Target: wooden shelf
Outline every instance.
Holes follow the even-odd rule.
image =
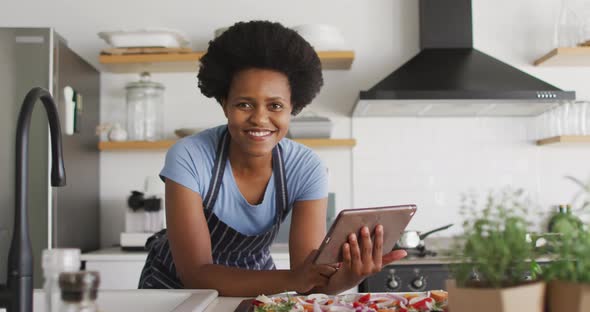
[[[587,136],[579,135],[573,135],[569,136],[557,136],[539,140],[535,142],[538,145],[544,145],[562,143],[590,143],[590,136],[586,135]]]
[[[191,53],[172,53],[150,54],[122,54],[118,55],[104,54],[99,54],[99,61],[107,72],[120,73],[135,73],[144,71],[153,72],[198,72],[198,62],[205,52],[193,52]],[[318,54],[322,63],[323,69],[339,69],[341,70],[350,69],[354,58],[354,51],[319,51]]]
[[[562,48],[557,48],[548,53],[534,62],[534,65],[539,66],[590,66],[590,47],[566,47]]]
[[[323,69],[332,70],[337,69],[343,70],[350,69],[355,56],[353,51],[319,51],[317,53],[321,61]]]
[[[119,142],[103,141],[99,142],[98,149],[102,151],[133,150],[162,150],[167,149],[173,145],[177,140],[162,140],[160,141],[127,141]],[[346,147],[353,147],[357,144],[355,139],[295,139],[294,141],[298,142],[312,148]]]

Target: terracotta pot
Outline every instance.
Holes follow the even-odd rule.
[[[590,311],[590,285],[586,284],[566,282],[562,281],[553,281],[549,283],[548,290],[548,307],[550,312],[557,312],[562,311],[575,312]]]
[[[454,280],[448,280],[446,285],[449,296],[449,311],[456,312],[520,312],[524,311],[531,312],[544,312],[545,294],[546,283],[539,282],[518,286],[502,288],[469,288],[457,287]]]

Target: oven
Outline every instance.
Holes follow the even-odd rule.
[[[359,286],[359,292],[409,292],[439,290],[446,290],[446,280],[450,278],[451,274],[448,266],[450,263],[449,259],[442,259],[431,258],[427,261],[409,258],[401,260],[385,267],[379,272],[365,279]],[[542,268],[547,265],[549,260],[543,258],[536,261]],[[532,274],[529,272],[524,275],[522,280],[532,280]],[[474,274],[472,278],[477,279],[477,274]]]
[[[386,266],[379,272],[365,279],[359,286],[359,292],[407,292],[437,290],[446,290],[445,284],[450,275],[448,266],[443,263],[437,263],[433,262],[425,264],[423,263],[412,263],[411,259],[407,264],[403,260],[398,263]]]

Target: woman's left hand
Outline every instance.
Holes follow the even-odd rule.
[[[343,261],[339,270],[333,277],[338,284],[343,283],[347,286],[354,287],[365,278],[380,271],[386,265],[397,260],[404,258],[408,253],[404,250],[396,250],[383,255],[383,226],[378,224],[375,228],[374,241],[371,240],[371,236],[368,227],[363,227],[360,232],[360,239],[353,233],[349,234],[348,242],[342,245]]]

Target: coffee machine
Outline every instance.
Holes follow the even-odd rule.
[[[139,251],[145,250],[145,244],[148,238],[155,233],[165,228],[164,189],[164,184],[158,179],[150,176],[145,179],[144,191],[133,190],[127,199],[127,205],[125,215],[125,231],[120,234],[120,242],[122,250]]]

